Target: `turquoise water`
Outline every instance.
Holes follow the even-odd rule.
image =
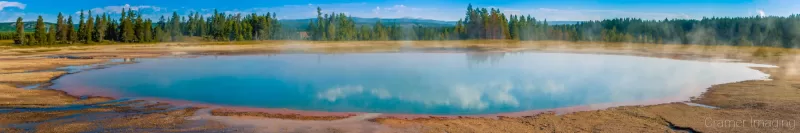
[[[415,114],[459,115],[503,113],[611,103],[631,103],[660,99],[670,102],[677,100],[687,100],[691,97],[700,95],[710,85],[747,80],[764,79],[769,75],[747,68],[753,64],[705,62],[613,55],[602,55],[528,52],[524,53],[364,53],[342,54],[287,54],[232,56],[205,56],[194,58],[173,58],[139,59],[139,63],[116,66],[104,69],[86,71],[64,76],[54,81],[52,88],[63,90],[76,95],[96,95],[129,98],[156,98],[222,105],[264,108],[284,108],[302,110],[345,112],[369,112]]]

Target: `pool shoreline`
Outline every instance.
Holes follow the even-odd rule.
[[[603,110],[616,107],[627,106],[646,106],[664,104],[685,104],[691,100],[679,100],[683,98],[674,97],[674,98],[651,99],[644,101],[605,103],[585,105],[563,107],[547,109],[540,109],[512,112],[486,114],[464,115],[448,115],[426,114],[387,113],[373,112],[335,112],[306,110],[302,110],[283,108],[264,108],[258,107],[236,106],[213,104],[181,100],[173,100],[161,98],[136,98],[133,100],[141,100],[165,103],[176,105],[186,105],[194,107],[207,108],[212,108],[214,112],[233,114],[252,114],[250,115],[219,115],[222,116],[264,116],[273,115],[277,118],[288,119],[283,116],[293,116],[300,120],[312,120],[318,117],[322,118],[327,117],[343,117],[341,119],[348,117],[372,113],[376,113],[380,114],[378,118],[416,119],[419,118],[447,118],[451,119],[458,118],[488,118],[511,117],[522,117],[536,115],[546,113],[552,113],[557,115],[578,112],[599,110]],[[703,106],[702,104],[690,103],[689,106]],[[119,98],[99,96],[103,98],[117,99]],[[265,117],[269,119],[274,117]]]
[[[641,101],[617,102],[603,103],[542,109],[526,110],[513,112],[482,114],[457,115],[427,114],[390,113],[370,112],[336,112],[309,110],[303,110],[284,108],[253,107],[241,106],[232,106],[221,104],[214,104],[182,100],[177,100],[165,98],[148,97],[132,98],[132,99],[158,102],[181,106],[189,105],[193,107],[210,108],[214,108],[212,115],[221,114],[229,114],[227,116],[264,116],[268,118],[295,119],[303,120],[326,119],[329,117],[342,117],[339,119],[363,114],[374,113],[380,113],[379,118],[392,118],[405,119],[428,118],[487,118],[510,117],[520,117],[529,116],[546,113],[562,114],[585,111],[602,110],[615,107],[626,106],[643,106],[674,103],[689,102],[691,99],[682,98],[678,96],[666,97]],[[132,62],[116,63],[108,61],[106,62],[78,66],[95,66],[76,70],[60,70],[70,72],[56,76],[40,87],[62,92],[75,97],[84,97],[112,99],[120,99],[119,94],[98,93],[97,89],[91,90],[75,90],[69,91],[50,88],[53,81],[67,75],[107,68],[119,65],[134,64],[140,62]],[[228,56],[249,55],[254,53],[244,54],[228,53],[234,55],[208,55],[207,53],[202,55],[188,54],[182,54],[178,56],[173,55],[169,55],[157,57],[152,57],[152,59],[161,58],[192,58],[206,56]],[[612,54],[618,56],[628,56],[643,57],[628,54]],[[545,52],[533,51],[541,53],[573,53],[567,52]],[[590,55],[603,53],[574,53]],[[83,94],[76,91],[85,92],[92,92],[92,94]],[[754,70],[760,67],[749,67]],[[317,54],[315,53],[299,53],[302,54]],[[697,97],[703,93],[692,96]],[[474,51],[461,51],[464,52],[476,52]],[[726,61],[715,61],[718,62],[728,62]],[[697,61],[691,59],[684,60]],[[57,69],[51,71],[61,71]],[[758,66],[763,64],[754,64]],[[760,66],[764,68],[769,66]],[[648,58],[656,58],[654,57],[645,57]],[[703,92],[707,91],[706,88]],[[286,116],[292,116],[291,118]]]
[[[446,119],[455,120],[462,119],[462,117],[456,116],[417,115],[413,115],[395,114],[394,117],[391,113],[376,120],[379,123],[391,125],[398,125],[395,123],[385,121],[394,121],[394,119],[399,119],[396,121],[408,120],[413,121],[416,119],[422,120],[431,119]],[[680,106],[673,102],[668,103],[663,103],[640,105],[627,105],[616,107],[609,108],[582,110],[581,109],[586,107],[569,107],[562,109],[554,109],[557,110],[565,110],[563,114],[571,114],[576,113],[580,114],[588,112],[607,111],[618,110],[614,108],[628,109],[629,108],[650,108],[660,106]],[[698,56],[688,54],[669,54],[657,53],[653,54],[641,53],[617,53],[619,52],[604,53],[601,51],[590,52],[582,51],[578,51],[568,52],[568,50],[555,50],[550,52],[586,53],[589,54],[620,54],[634,56],[652,57],[678,59],[686,59],[697,58]],[[525,117],[549,114],[550,111],[540,111],[528,111],[509,113],[505,115],[478,116],[477,118],[492,118],[503,119],[507,117]],[[710,105],[706,103],[714,103],[713,100],[705,100],[704,98],[718,86],[723,86],[731,84],[738,84],[741,82],[734,83],[718,84],[706,89],[697,99],[688,100],[688,101],[695,102],[699,101],[701,104]],[[161,53],[152,55],[144,56],[129,55],[127,56],[141,58],[143,57],[148,58],[160,58],[166,56],[171,56],[175,53],[165,51],[149,53]],[[76,96],[69,95],[63,91],[51,89],[45,89],[42,91],[51,91],[63,93],[63,95],[71,96],[74,99],[83,99]],[[94,96],[84,99],[98,99],[102,101],[102,99],[111,100],[115,98],[98,96]],[[50,82],[59,77],[65,75],[61,75],[51,78],[48,82],[44,82],[44,87],[48,87]],[[778,69],[776,68],[759,68],[755,70],[763,71],[771,69]],[[473,117],[467,116],[463,116],[463,119],[473,119]],[[768,82],[766,81],[741,81],[744,82]],[[285,109],[267,109],[270,110],[287,110]],[[725,106],[723,106],[719,109],[726,110]],[[225,54],[237,53],[237,52],[229,52]],[[559,111],[552,111],[553,113],[557,113]],[[580,110],[578,111],[568,111],[570,110]],[[326,114],[321,116],[331,116]],[[712,104],[711,106],[720,107]],[[195,52],[199,54],[204,52]],[[679,126],[686,127],[683,124]],[[6,106],[6,104],[1,105],[2,106]],[[774,76],[774,74],[769,74]]]

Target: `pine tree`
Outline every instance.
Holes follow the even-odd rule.
[[[126,30],[125,30],[127,23],[126,25],[127,20],[126,16],[126,10],[123,8],[120,16],[118,28],[119,34],[117,34],[119,39],[118,40],[122,42],[125,42],[130,38],[125,36],[126,34],[125,35]]]
[[[106,14],[104,13],[102,17],[100,16],[96,16],[96,19],[97,21],[95,25],[95,30],[96,32],[94,33],[96,41],[98,42],[102,42],[104,41],[107,27],[108,27],[106,19]]]
[[[36,40],[34,44],[45,44],[47,41],[47,35],[44,22],[42,16],[39,16],[36,22],[35,30],[34,34],[35,40]]]
[[[317,15],[316,26],[314,30],[313,28],[313,32],[312,36],[313,40],[327,40],[322,36],[326,35],[324,33],[325,29],[324,24],[324,19],[321,12],[321,8],[319,7],[317,7]]]
[[[49,25],[49,28],[47,32],[48,32],[47,35],[48,44],[56,44],[57,39],[56,38],[56,31],[57,33],[56,27],[58,26],[54,25]]]
[[[84,29],[84,37],[85,35],[84,43],[88,44],[92,42],[93,42],[92,36],[93,38],[93,33],[95,32],[94,21],[93,16],[92,18],[91,10],[89,10],[88,13],[88,19],[86,23],[86,27]]]
[[[172,40],[170,41],[179,41],[181,36],[182,31],[181,33],[180,16],[176,13],[178,12],[173,12],[172,18],[170,21],[170,29],[169,29]]]
[[[326,41],[331,40],[336,40],[337,38],[336,29],[336,25],[333,20],[333,17],[331,17],[331,18],[328,22],[327,26],[326,31],[327,38]]]
[[[371,40],[389,40],[388,34],[387,34],[386,30],[385,30],[383,25],[380,20],[378,20],[375,25],[374,28],[374,33],[375,35],[373,39]]]
[[[506,14],[500,13],[499,16],[500,21],[497,22],[500,24],[500,27],[503,37],[502,39],[512,39],[511,34],[509,29],[509,25],[508,20],[505,15]],[[498,8],[498,13],[500,12]]]
[[[367,26],[361,25],[363,26],[360,26],[359,40],[371,40],[371,36],[370,32],[371,32],[369,28]]]
[[[119,28],[120,32],[120,41],[125,42],[132,42],[134,41],[136,37],[134,32],[135,32],[133,25],[130,18],[130,13],[126,14],[125,10],[123,8],[122,14],[120,20],[120,24]]]
[[[186,16],[189,18],[187,22],[186,23],[186,31],[188,36],[194,36],[197,30],[197,26],[195,21],[197,21],[193,12]]]
[[[157,41],[162,42],[170,40],[166,38],[168,38],[167,31],[165,31],[166,27],[165,17],[163,16],[161,16],[157,25],[154,33],[154,37]]]
[[[216,10],[215,9],[214,14],[210,20],[212,21],[209,25],[209,29],[210,29],[209,33],[212,37],[211,38],[215,40],[224,41],[225,41],[229,38],[226,37],[227,24],[226,20],[225,15],[224,13],[220,13]]]
[[[78,32],[78,41],[82,41],[86,38],[86,34],[87,30],[86,29],[86,25],[84,19],[84,11],[82,10],[81,9],[80,14]]]
[[[466,30],[463,23],[462,19],[459,19],[456,24],[456,27],[454,28],[457,35],[458,36],[457,39],[462,39]]]
[[[232,22],[233,24],[231,32],[232,36],[230,37],[234,38],[232,40],[240,41],[244,40],[244,36],[240,33],[242,33],[242,26],[239,13],[232,18],[234,19]]]
[[[153,37],[155,42],[160,42],[164,41],[163,37],[164,35],[164,31],[162,30],[162,26],[156,26],[154,29],[153,33]],[[161,23],[160,21],[159,23]]]
[[[72,16],[69,16],[67,21],[66,28],[67,35],[67,39],[70,44],[76,42],[78,39],[77,32],[75,30],[74,24],[72,20]]]
[[[262,27],[259,32],[261,33],[261,36],[262,40],[270,40],[273,35],[272,28],[273,25],[271,24],[272,22],[271,18],[268,14],[268,13],[263,16],[260,16],[258,22],[261,27]]]
[[[270,33],[271,37],[271,39],[280,39],[278,33],[281,32],[280,23],[279,23],[275,12],[272,12],[272,16],[268,23],[271,24],[268,26],[272,28],[269,28]]]
[[[144,42],[146,41],[145,29],[144,31],[145,26],[143,21],[141,17],[142,17],[141,14],[138,14],[134,24],[135,26],[135,34],[137,42]]]
[[[119,39],[120,35],[119,34],[119,23],[115,20],[113,20],[109,15],[106,17],[106,21],[108,26],[105,31],[106,31],[105,38],[106,40],[122,42]]]
[[[126,30],[130,31],[125,33],[130,39],[129,42],[136,42],[138,41],[138,37],[136,33],[137,27],[136,22],[135,24],[136,18],[135,20],[136,14],[132,9],[129,9],[127,13],[127,23]]]
[[[207,36],[208,32],[208,25],[206,23],[205,18],[204,18],[198,14],[195,15],[199,18],[199,21],[197,25],[198,25],[198,30],[199,28],[198,35],[196,35],[202,37]]]
[[[149,19],[147,19],[144,23],[143,27],[144,29],[144,37],[143,41],[146,42],[153,42],[153,33],[151,29],[152,29],[152,21]]]
[[[18,17],[17,21],[16,22],[16,31],[15,44],[22,45],[26,43],[25,41],[24,24],[22,17]]]
[[[67,39],[66,34],[67,36],[66,28],[64,20],[64,16],[59,12],[57,19],[56,30],[57,38],[56,36],[57,41],[62,42],[63,42]]]
[[[27,46],[34,45],[33,42],[37,42],[36,41],[33,34],[25,34],[25,39],[23,40],[27,40],[26,41],[24,45],[29,45]]]
[[[314,20],[309,20],[308,28],[306,29],[306,33],[309,37],[306,39],[311,40],[315,40],[315,35],[314,35],[316,31],[315,28],[316,30],[316,24],[312,21]]]

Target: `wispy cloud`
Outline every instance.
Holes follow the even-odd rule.
[[[18,2],[0,1],[0,10],[1,12],[4,8],[11,7],[15,7],[21,9],[25,9],[26,5],[27,4],[25,4]]]
[[[381,9],[380,6],[376,6],[376,8],[371,11],[376,15],[380,14]]]
[[[16,21],[19,17],[23,18],[23,21],[34,21],[40,16],[41,16],[46,20],[52,18],[52,15],[48,14],[37,13],[33,12],[23,11],[27,6],[27,4],[22,3],[18,2],[2,1],[0,1],[0,21],[3,22],[12,22]],[[3,10],[8,8],[17,8],[21,10]]]
[[[507,81],[493,81],[491,82],[476,84],[457,84],[442,88],[418,90],[412,89],[398,89],[370,88],[359,85],[355,85],[332,87],[321,91],[317,93],[317,98],[331,102],[343,101],[354,96],[361,96],[374,97],[383,100],[387,100],[391,99],[415,103],[421,103],[427,106],[449,106],[458,107],[462,109],[466,109],[481,110],[486,109],[491,106],[519,106],[520,103],[517,97],[513,95],[516,91],[512,83]],[[564,90],[564,86],[562,84],[559,89]]]
[[[766,12],[765,14],[764,10],[760,9],[755,12],[757,12],[759,16],[763,17],[766,16]]]

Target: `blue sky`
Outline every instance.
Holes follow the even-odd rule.
[[[41,15],[48,21],[52,22],[58,12],[76,16],[81,9],[90,10],[96,12],[118,13],[123,8],[131,8],[143,12],[147,18],[156,18],[162,15],[169,16],[174,10],[182,15],[192,12],[198,12],[208,16],[215,8],[222,12],[235,13],[257,13],[276,12],[280,19],[290,19],[309,18],[315,16],[315,9],[318,5],[325,12],[345,13],[356,17],[405,18],[403,17],[454,21],[463,17],[467,5],[471,3],[476,7],[487,7],[500,8],[505,14],[516,14],[531,15],[540,19],[547,19],[553,21],[571,21],[594,20],[622,17],[634,17],[648,19],[681,18],[698,19],[703,17],[720,16],[745,16],[766,15],[785,16],[795,13],[800,13],[800,1],[796,0],[224,0],[194,0],[190,1],[182,0],[20,0],[16,1],[0,1],[0,21],[9,22],[21,16],[27,21],[32,20]]]

